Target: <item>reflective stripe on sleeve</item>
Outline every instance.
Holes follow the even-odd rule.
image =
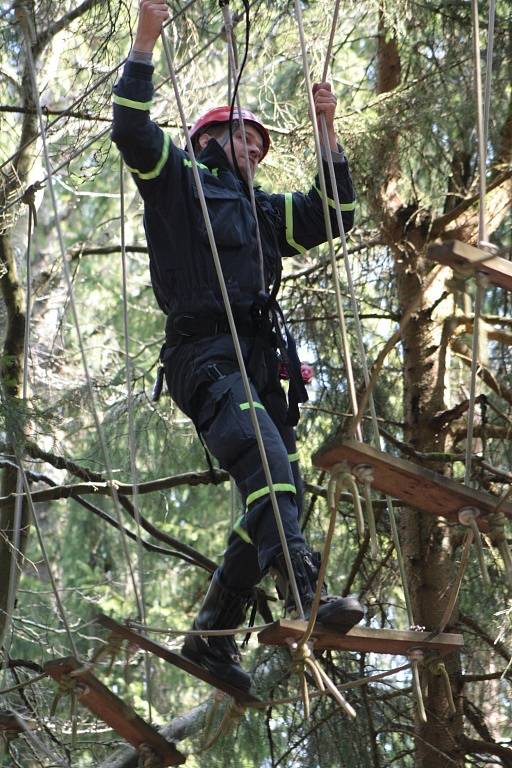
[[[112,99],[115,104],[137,110],[144,111],[149,111],[152,105],[152,100],[145,102],[140,102],[125,98],[114,94]]]
[[[293,200],[292,193],[285,193],[285,217],[286,239],[289,245],[300,253],[306,253],[306,249],[295,241],[293,237]]]
[[[247,401],[238,405],[241,411],[249,410],[250,409],[250,405]],[[254,403],[254,407],[258,409],[265,410],[266,410],[264,406],[260,403],[256,401]]]
[[[340,211],[351,211],[355,210],[356,203],[354,201],[350,203],[340,203]],[[327,201],[329,206],[336,209],[336,202],[331,198],[327,197]],[[321,191],[315,184],[314,188],[321,199],[322,196]]]
[[[258,499],[266,495],[270,494],[270,490],[268,486],[259,489],[248,495],[246,501],[246,505],[249,506],[253,502]],[[285,483],[278,483],[273,485],[274,490],[277,492],[290,492],[296,495],[296,488],[293,484]]]
[[[161,155],[155,167],[151,171],[143,172],[129,166],[126,166],[130,172],[137,175],[141,180],[150,180],[158,177],[162,170],[169,156],[170,142],[171,142],[170,135],[165,133],[164,136],[162,151]]]
[[[294,462],[299,461],[299,453],[297,452],[295,453],[288,454],[288,458],[290,462]]]

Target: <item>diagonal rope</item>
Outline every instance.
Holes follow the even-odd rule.
[[[304,619],[304,614],[291,561],[278,503],[255,406],[250,384],[237,331],[228,293],[204,195],[194,151],[192,145],[174,68],[170,46],[163,30],[161,36],[163,46],[185,137],[190,160],[192,164],[192,170],[216,271],[237,359],[247,400],[249,404],[249,412],[256,439],[270,498],[281,545],[287,568],[291,590],[300,616]]]
[[[18,467],[19,476],[21,477],[22,486],[25,490],[25,496],[36,532],[43,559],[49,575],[51,586],[56,602],[58,611],[65,629],[71,649],[75,658],[79,658],[70,627],[53,572],[53,567],[48,556],[44,538],[39,523],[38,517],[32,497],[29,481],[25,471],[22,458],[18,448],[15,434],[11,433],[10,438],[12,441],[14,453]],[[0,396],[5,399],[5,395],[2,383],[0,379]]]
[[[326,182],[322,160],[322,152],[318,127],[315,117],[316,113],[312,90],[312,86],[309,68],[300,1],[295,0],[295,13],[297,21],[302,57],[303,70],[305,81],[315,145],[318,175],[320,184],[322,205],[326,231],[331,269],[333,277],[338,325],[348,384],[349,396],[353,413],[357,414],[357,397],[351,359],[350,349],[342,300],[340,282],[336,257],[333,240],[333,234],[327,198],[327,191]],[[328,142],[324,146],[327,159],[331,156],[329,144]],[[337,191],[335,184],[333,192]]]
[[[67,260],[57,201],[53,181],[53,175],[49,155],[42,111],[37,83],[34,60],[32,55],[30,21],[23,6],[19,6],[20,20],[24,35],[25,48],[34,102],[38,116],[41,135],[44,159],[47,173],[48,187],[50,193],[63,269],[74,324],[91,404],[91,409],[97,432],[106,469],[106,474],[110,485],[111,495],[120,527],[123,550],[133,588],[139,614],[141,613],[140,600],[129,552],[127,538],[124,531],[119,500],[114,481],[111,463],[96,404],[94,391],[86,357],[74,294],[72,280]],[[25,487],[29,488],[25,476]]]
[[[366,386],[370,385],[369,373],[364,342],[350,266],[341,210],[337,193],[337,185],[332,181],[335,176],[331,153],[326,150],[326,155],[334,197],[337,221],[343,250],[343,256],[355,325],[362,367]],[[295,0],[296,16],[301,44],[304,72],[308,91],[317,158],[326,222],[331,233],[330,250],[334,256],[334,249],[332,245],[332,233],[327,203],[327,195],[321,155],[320,145],[312,95],[301,7],[299,0]],[[395,546],[408,618],[410,626],[415,626],[412,606],[395,514],[391,497],[386,498],[393,542]],[[337,299],[338,317],[340,325],[340,332],[343,336],[345,326],[337,268],[337,263],[334,257],[332,271]],[[382,449],[378,420],[372,394],[369,400],[375,443]],[[350,388],[354,393],[353,412],[355,417],[358,411],[355,395],[355,385],[352,378]],[[350,351],[347,343],[348,364],[346,369],[352,373]],[[324,143],[327,131],[324,117],[322,125]],[[325,60],[323,78],[327,77],[328,59]],[[358,439],[363,439],[359,424],[357,430]],[[336,21],[339,8],[336,6],[334,21]]]
[[[16,721],[32,749],[37,762],[41,765],[41,758],[44,754],[51,761],[51,765],[55,766],[55,768],[71,768],[70,760],[63,760],[50,751],[45,743],[35,735],[22,717],[16,712],[16,711],[11,710]]]
[[[134,417],[134,400],[132,384],[132,365],[129,347],[128,290],[127,291],[128,273],[128,261],[126,251],[126,213],[125,208],[124,165],[122,157],[120,155],[119,168],[120,221],[121,258],[122,270],[122,293],[124,344],[125,370],[127,393],[128,427],[128,436],[130,460],[131,480],[133,488],[133,498],[132,503],[136,526],[138,571],[139,575],[140,601],[140,619],[142,624],[146,624],[146,596],[144,572],[144,557],[141,533],[141,521],[139,509],[138,474],[136,458],[136,441]],[[149,654],[145,651],[144,655],[146,698],[148,702],[149,714],[149,720],[152,721],[151,710],[151,662]]]

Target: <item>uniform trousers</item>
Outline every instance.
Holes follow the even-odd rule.
[[[232,476],[241,495],[245,511],[231,532],[219,574],[222,584],[233,592],[244,592],[257,584],[282,550],[268,485],[265,475],[241,375],[238,370],[222,373],[225,367],[212,364],[210,381],[203,383],[190,402],[179,402],[170,386],[171,395],[193,421],[209,451],[218,461],[220,466]],[[286,423],[287,411],[286,397],[277,376],[273,375],[258,391],[251,380],[251,390],[287,543],[290,550],[305,547],[305,541],[300,529],[303,489],[296,446],[295,430]],[[173,380],[166,370],[168,384]]]

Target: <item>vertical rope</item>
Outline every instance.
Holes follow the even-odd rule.
[[[479,244],[487,241],[486,220],[485,210],[486,204],[485,198],[486,192],[486,154],[484,120],[482,94],[481,69],[481,62],[479,36],[479,15],[478,0],[473,0],[471,5],[472,11],[473,42],[475,96],[477,116],[476,126],[478,150],[479,188]]]
[[[484,126],[484,147],[487,154],[487,147],[489,130],[490,114],[491,88],[493,64],[494,32],[496,8],[496,0],[490,0],[488,16],[487,49],[486,64],[486,74],[484,94],[484,116],[483,120]]]
[[[8,594],[6,610],[6,619],[5,644],[6,648],[10,647],[9,633],[13,615],[16,593],[16,572],[18,565],[18,554],[20,556],[21,528],[23,505],[23,475],[18,465],[16,484],[16,494],[13,524],[13,533],[11,559],[9,573]],[[32,231],[35,220],[35,206],[29,203],[28,208],[28,231],[26,255],[26,288],[25,319],[23,351],[22,403],[26,407],[28,391],[28,363],[30,336],[31,299],[31,257]]]
[[[426,723],[427,721],[427,717],[425,709],[422,689],[419,668],[420,664],[423,663],[424,657],[424,652],[420,649],[415,649],[409,652],[409,660],[411,661],[412,669],[412,684],[416,700],[418,717],[421,722]]]
[[[472,465],[474,424],[477,389],[477,376],[479,365],[479,353],[481,313],[484,293],[484,286],[487,281],[486,277],[482,273],[478,272],[476,276],[476,289],[472,344],[472,354],[470,380],[470,387],[467,422],[467,428],[465,452],[465,465],[464,484],[471,488],[471,479]]]
[[[25,491],[27,501],[36,531],[39,544],[45,565],[47,569],[52,589],[56,602],[58,611],[65,629],[72,652],[75,658],[79,661],[79,656],[70,628],[54,575],[52,566],[49,559],[44,539],[31,493],[28,479],[23,464],[22,458],[16,448],[15,454]]]
[[[233,87],[236,87],[238,71],[235,54],[232,34],[233,28],[231,14],[228,2],[223,2],[222,7],[227,44],[229,63],[229,73],[233,79]],[[265,279],[265,268],[258,215],[252,178],[247,181],[251,205],[256,225],[256,238],[260,268],[260,287],[264,293],[266,288]],[[238,120],[240,121],[245,164],[248,172],[250,167],[244,122],[239,94],[237,90],[236,97],[236,102],[238,113]]]
[[[286,564],[292,594],[301,618],[305,618],[291,561],[273,482],[254,403],[252,392],[234,319],[233,313],[211,224],[197,164],[192,145],[174,68],[170,47],[163,29],[161,36],[163,46],[186,141],[188,151],[192,166],[192,171],[197,191],[217,275],[235,351],[245,392],[249,406],[249,412],[257,443],[264,473],[268,488],[273,511]]]
[[[485,97],[485,115],[482,102],[481,63],[479,39],[479,25],[478,0],[472,0],[472,13],[475,92],[477,119],[476,125],[477,135],[479,178],[479,217],[478,240],[478,246],[487,245],[486,212],[486,182],[487,140],[489,125],[492,69],[492,59],[494,35],[495,0],[491,0],[489,11],[488,40]],[[465,474],[464,481],[466,485],[470,485],[471,474],[473,431],[475,412],[475,401],[477,393],[477,377],[479,345],[480,320],[485,289],[487,280],[482,274],[477,272],[476,279],[476,289],[472,345],[472,354],[467,436],[465,458]]]

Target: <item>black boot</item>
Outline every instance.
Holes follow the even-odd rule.
[[[241,668],[238,648],[233,636],[203,638],[198,635],[186,637],[182,650],[182,654],[219,678],[244,691],[248,691],[251,684],[251,677]],[[226,629],[236,628],[244,621],[247,608],[253,596],[253,591],[240,594],[231,591],[222,586],[217,570],[214,574],[200,610],[193,624],[193,630]]]
[[[342,597],[331,596],[327,592],[326,585],[322,584],[321,597],[317,615],[317,622],[341,632],[346,632],[352,627],[361,621],[364,615],[364,611],[358,600],[354,596]],[[312,552],[307,548],[290,551],[290,556],[300,598],[306,619],[309,617],[315,593],[320,564],[320,553]],[[286,587],[286,603],[285,607],[287,612],[295,611],[295,602],[289,588],[289,578],[284,556],[282,552],[276,559],[273,564],[278,573],[279,582]]]

